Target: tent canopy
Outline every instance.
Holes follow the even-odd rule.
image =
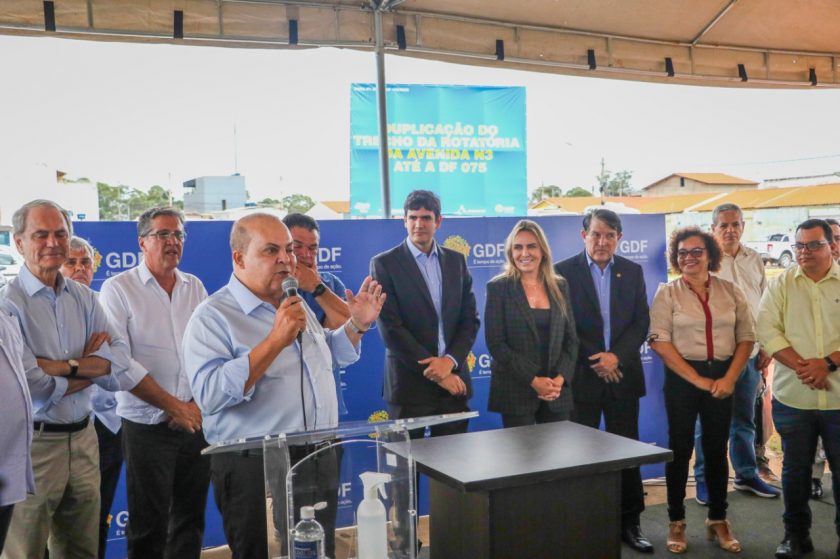
[[[300,48],[326,46],[372,50],[375,45],[374,12],[381,12],[386,51],[395,54],[493,67],[671,83],[749,87],[838,87],[840,4],[834,0],[554,0],[128,0],[5,0],[0,3],[0,33],[89,39],[260,48]]]

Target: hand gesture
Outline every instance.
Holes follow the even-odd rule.
[[[825,390],[829,390],[828,376],[829,372],[827,364],[824,359],[818,358],[810,359],[799,359],[795,373],[802,383],[808,386],[812,389]]]
[[[304,331],[306,327],[306,316],[302,305],[304,304],[299,296],[293,297],[286,297],[277,309],[272,332],[282,347],[286,347],[292,343],[300,332]]]
[[[83,350],[82,356],[86,357],[98,351],[103,344],[111,342],[111,338],[108,332],[94,332],[86,344]]]
[[[382,292],[382,287],[377,281],[373,280],[371,276],[367,276],[364,280],[357,294],[354,295],[350,289],[345,290],[348,307],[350,311],[352,319],[357,326],[365,327],[375,321],[381,311],[386,298],[386,294]]]
[[[733,394],[735,382],[724,377],[716,380],[712,381],[710,391],[712,396],[717,399],[725,399]]]
[[[589,356],[590,366],[602,379],[604,375],[606,375],[618,369],[619,365],[618,357],[614,354],[609,352],[600,352]]]
[[[698,376],[698,377],[694,384],[698,389],[705,391],[711,392],[713,386],[714,380],[704,377]]]
[[[316,268],[306,266],[299,261],[294,274],[299,283],[300,289],[310,293],[314,291],[317,286],[321,283],[321,278]]]
[[[169,416],[168,425],[170,429],[191,433],[195,433],[201,430],[202,422],[202,417],[199,409],[193,400],[189,402],[181,402],[173,409],[169,411]]]
[[[539,399],[550,401],[558,398],[562,389],[563,382],[547,377],[534,377],[531,383],[531,387],[537,392]]]
[[[457,375],[451,373],[441,380],[438,384],[452,395],[457,396],[466,395],[467,391],[466,386],[462,379]]]
[[[434,382],[438,383],[451,374],[454,367],[453,361],[446,356],[439,357],[430,357],[418,361],[419,364],[428,366],[422,371],[425,378]]]

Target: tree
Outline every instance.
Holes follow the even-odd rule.
[[[281,204],[280,200],[275,199],[273,198],[267,197],[262,200],[258,202],[257,203],[258,206],[273,206]]]
[[[100,217],[101,221],[135,220],[145,211],[150,208],[170,205],[171,193],[159,185],[154,185],[146,192],[124,185],[113,186],[99,181],[97,187],[99,201]],[[172,201],[172,205],[183,210],[183,201]]]
[[[559,186],[553,185],[544,185],[537,188],[531,192],[530,199],[530,203],[536,203],[547,198],[554,197],[558,197],[562,196],[562,190]]]
[[[591,191],[587,189],[580,187],[574,187],[568,191],[565,195],[567,197],[589,197],[593,195]]]
[[[602,160],[602,169],[600,174],[596,178],[598,190],[602,196],[626,196],[633,193],[633,189],[630,183],[632,176],[632,171],[627,170],[623,170],[613,174],[608,170],[604,169]]]
[[[285,209],[290,213],[305,213],[315,205],[315,202],[308,196],[300,194],[292,194],[283,197],[280,202]]]

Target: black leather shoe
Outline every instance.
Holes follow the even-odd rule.
[[[775,554],[776,559],[798,559],[807,553],[813,552],[814,548],[810,536],[806,536],[802,538],[786,534],[783,540],[776,549]]]
[[[811,491],[811,499],[818,500],[822,498],[824,493],[822,484],[822,480],[817,478],[812,478]]]
[[[653,553],[654,549],[652,545],[645,535],[641,531],[639,525],[634,525],[632,526],[627,526],[622,528],[621,533],[621,540],[633,549],[642,553]]]

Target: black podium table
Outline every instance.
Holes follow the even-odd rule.
[[[620,557],[620,471],[625,468],[672,460],[672,451],[567,422],[554,423],[471,433],[411,441],[411,454],[419,470],[430,478],[430,505],[431,559],[607,558]]]

